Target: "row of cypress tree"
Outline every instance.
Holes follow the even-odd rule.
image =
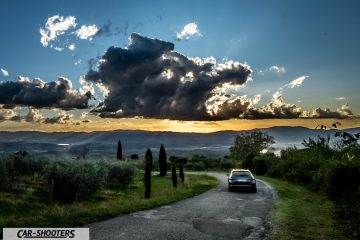
[[[145,194],[145,198],[150,198],[151,196],[151,181],[152,161],[153,159],[151,150],[149,149],[148,148],[145,154],[145,172],[144,176]],[[159,169],[160,173],[159,176],[166,176],[167,174],[167,157],[164,145],[162,144],[161,143],[159,154]],[[171,170],[172,176],[172,184],[175,189],[177,186],[177,178],[176,167],[177,161],[172,161],[172,166]],[[122,152],[122,144],[120,140],[118,142],[117,153],[117,157],[118,161],[123,159]],[[185,176],[184,177],[183,163],[181,160],[179,163],[179,175],[182,182],[184,182]],[[173,159],[178,159],[174,157]]]
[[[164,144],[161,144],[159,154],[159,166],[160,176],[166,176],[167,174],[167,158],[165,148],[163,145]],[[118,141],[117,152],[117,158],[118,160],[122,160],[123,158],[122,149],[122,145],[121,140]],[[147,155],[149,150],[151,154],[151,152],[149,148],[146,153]],[[146,160],[146,156],[145,154],[145,158]]]

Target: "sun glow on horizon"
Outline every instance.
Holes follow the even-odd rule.
[[[126,130],[159,131],[164,131],[190,133],[190,132],[201,133],[207,133],[221,131],[233,131],[248,130],[258,128],[268,128],[276,126],[301,126],[309,128],[315,128],[318,124],[329,125],[338,120],[334,119],[282,119],[260,120],[235,120],[237,119],[221,121],[185,121],[161,119],[122,118],[124,119],[101,119],[78,125],[73,123],[61,124],[48,124],[17,122],[4,122],[0,123],[0,131],[31,131],[54,132],[86,132],[103,131]],[[340,129],[360,127],[360,121],[359,117],[354,119],[348,119],[340,120],[342,125]]]

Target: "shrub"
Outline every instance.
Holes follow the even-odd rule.
[[[219,161],[219,169],[224,170],[230,170],[228,169],[234,168],[235,165],[234,162],[229,159],[225,159],[227,158],[220,160]]]
[[[191,170],[199,171],[203,171],[206,170],[206,167],[204,163],[202,162],[191,162],[190,160],[190,162],[186,164],[186,169]]]
[[[102,163],[90,163],[74,161],[64,161],[62,162],[55,162],[49,165],[45,170],[44,177],[51,187],[52,189],[52,198],[57,201],[61,203],[67,203],[65,204],[73,203],[77,197],[82,197],[87,196],[94,193],[103,187],[105,183],[107,176],[108,171],[106,165]]]
[[[272,165],[277,163],[279,159],[276,157],[274,153],[264,153],[266,154],[262,154],[255,157],[253,161],[253,169],[254,173],[260,175],[264,175],[268,172]]]
[[[6,164],[5,160],[1,159],[0,160],[0,189],[6,189],[8,187],[9,183],[9,178],[6,166]]]
[[[135,160],[139,159],[139,158],[138,154],[131,154],[130,157],[130,159]]]
[[[329,197],[336,200],[348,198],[352,198],[360,193],[360,161],[354,161],[344,160],[337,163],[338,164],[334,164],[328,173],[327,180],[326,192],[328,193]]]
[[[243,168],[252,170],[253,168],[253,159],[254,159],[256,155],[254,154],[248,154],[245,158],[241,165],[242,167]]]
[[[135,175],[135,166],[132,164],[124,162],[118,162],[109,165],[109,171],[108,180],[110,183],[114,183],[119,184],[122,188],[126,188],[132,183],[133,183]]]
[[[39,158],[37,157],[31,156],[29,160],[29,171],[33,178],[36,176],[34,175],[40,176],[45,168],[49,163],[49,161],[43,158]]]

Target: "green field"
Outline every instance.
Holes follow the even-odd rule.
[[[7,227],[71,227],[80,226],[85,224],[102,220],[122,214],[147,209],[166,204],[197,195],[217,185],[219,181],[214,178],[206,175],[195,175],[187,174],[184,184],[179,183],[177,189],[173,189],[171,181],[171,176],[162,177],[156,176],[152,176],[152,194],[151,199],[144,199],[144,193],[143,174],[138,172],[134,183],[126,190],[121,190],[116,187],[108,187],[100,191],[87,199],[81,199],[70,205],[62,205],[56,204],[50,205],[46,193],[48,187],[38,179],[33,180],[29,178],[28,180],[14,188],[12,192],[1,192],[0,201],[0,228]]]
[[[311,192],[303,187],[298,185],[275,179],[266,177],[258,177],[258,178],[266,181],[276,189],[278,197],[270,216],[271,227],[271,231],[268,237],[269,240],[305,239],[322,239],[326,240],[335,239],[347,239],[346,236],[343,236],[334,219],[334,212],[335,210],[333,202],[329,201],[326,197],[318,193]]]

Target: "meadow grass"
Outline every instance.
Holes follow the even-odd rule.
[[[334,217],[335,211],[334,203],[321,194],[312,192],[299,185],[267,177],[258,177],[259,179],[264,180],[274,187],[276,190],[278,198],[270,215],[271,230],[268,239],[273,240],[302,239],[315,239],[319,240],[340,239],[348,239],[342,233],[337,224]]]
[[[213,177],[205,175],[197,175],[187,174],[184,183],[179,183],[176,189],[172,188],[171,176],[161,177],[154,175],[152,177],[152,190],[150,199],[145,199],[144,194],[143,173],[137,173],[135,181],[128,189],[123,190],[115,185],[109,186],[90,197],[85,199],[79,199],[70,205],[50,204],[46,185],[38,179],[32,180],[30,178],[26,184],[22,183],[15,187],[13,191],[1,192],[0,201],[0,230],[5,227],[74,227],[110,218],[118,215],[151,208],[171,203],[179,200],[197,195],[217,185],[219,181]]]

